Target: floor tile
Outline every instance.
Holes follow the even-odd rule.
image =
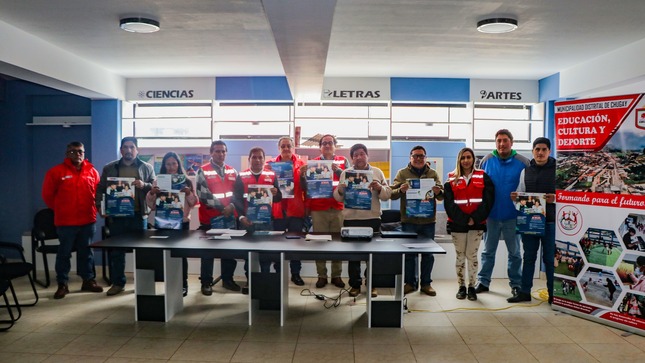
[[[523,344],[533,344],[550,343],[554,344],[561,343],[574,343],[572,340],[555,327],[549,326],[528,326],[524,327],[520,326],[512,326],[507,328],[515,338]]]
[[[218,341],[196,340],[186,340],[172,356],[170,361],[175,361],[179,360],[184,361],[204,361],[229,362],[239,345],[239,342],[235,341]]]
[[[404,344],[359,344],[354,346],[355,358],[355,363],[387,362],[395,362],[399,363],[410,362],[416,362],[415,356],[409,344]]]
[[[322,340],[317,343],[301,343],[300,339],[295,350],[295,354],[293,360],[294,363],[315,361],[320,362],[331,362],[335,361],[340,362],[354,362],[354,348],[351,341],[343,343],[332,343]]]
[[[523,362],[521,363],[538,362],[535,358],[525,347],[520,344],[470,344],[469,347],[479,363],[485,363],[489,362],[494,363],[502,363],[507,362],[512,363]]]
[[[291,362],[294,356],[296,346],[295,342],[279,343],[273,342],[251,341],[242,341],[239,346],[230,362],[263,362],[274,363]]]
[[[586,363],[597,362],[597,360],[578,345],[573,343],[565,344],[556,344],[552,343],[544,344],[532,344],[525,344],[524,346],[540,363],[559,363],[563,362],[572,363]]]
[[[417,362],[457,363],[478,362],[468,346],[464,344],[449,344],[431,345],[423,344],[417,345],[413,344],[412,348]]]
[[[133,337],[117,351],[112,355],[115,357],[139,358],[170,359],[184,341],[177,339],[142,338]]]
[[[457,329],[466,344],[482,344],[486,343],[493,344],[519,344],[519,342],[505,327],[495,326],[458,326]]]
[[[633,362],[642,361],[644,352],[628,343],[609,343],[595,344],[585,343],[583,344],[579,344],[582,348],[599,361],[608,363],[619,362]]]

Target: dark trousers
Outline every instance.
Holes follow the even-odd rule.
[[[362,285],[361,270],[361,261],[348,261],[349,285],[354,288],[358,288]],[[379,217],[375,219],[361,220],[344,220],[343,225],[346,227],[371,227],[376,234],[380,229],[381,221]],[[365,271],[365,277],[367,274],[367,267]]]
[[[280,219],[274,219],[274,229],[277,231],[302,232],[304,224],[304,218],[292,217],[288,217]],[[302,267],[302,264],[300,260],[290,260],[290,271],[292,275],[297,274],[299,275]]]

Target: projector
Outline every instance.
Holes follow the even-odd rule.
[[[340,233],[341,238],[346,239],[352,239],[371,240],[373,233],[373,229],[370,227],[342,227]]]

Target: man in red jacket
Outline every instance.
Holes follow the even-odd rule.
[[[69,292],[68,283],[72,248],[76,247],[79,273],[83,280],[81,291],[94,292],[102,292],[103,288],[97,285],[95,280],[93,252],[89,246],[92,241],[95,232],[96,212],[95,199],[96,189],[100,179],[98,171],[85,158],[84,144],[78,142],[72,142],[67,146],[66,157],[64,162],[50,169],[45,177],[42,189],[42,197],[48,207],[54,210],[55,222],[60,243],[56,258],[55,270],[58,288],[54,295],[54,299],[61,299]]]

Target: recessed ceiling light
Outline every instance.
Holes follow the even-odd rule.
[[[511,18],[491,18],[482,20],[477,23],[477,29],[479,32],[493,34],[505,33],[513,31],[518,28],[518,20]]]
[[[131,17],[129,18],[124,18],[120,20],[120,28],[124,30],[129,32],[140,33],[152,33],[160,30],[160,25],[159,21],[147,18],[137,17]]]

